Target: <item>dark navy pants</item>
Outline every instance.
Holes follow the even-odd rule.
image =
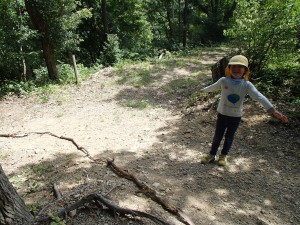
[[[225,138],[223,146],[221,153],[223,155],[227,155],[232,145],[234,138],[234,136],[239,126],[241,119],[241,117],[234,117],[223,115],[219,113],[218,112],[218,116],[216,124],[216,128],[213,140],[211,149],[210,154],[215,155],[216,155],[219,147],[225,133]]]

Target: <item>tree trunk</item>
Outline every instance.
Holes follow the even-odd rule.
[[[46,23],[43,18],[39,12],[37,7],[33,1],[31,0],[25,0],[25,3],[26,9],[32,22],[34,26],[41,34],[40,36],[42,45],[43,53],[49,76],[51,80],[58,81],[58,73],[57,69],[56,64],[55,52],[50,40],[50,35],[47,24]]]
[[[229,61],[229,57],[227,57],[225,56],[212,66],[211,69],[213,82],[215,82],[220,79],[220,78],[225,76],[225,69],[227,66]]]
[[[235,12],[236,6],[237,4],[235,0],[234,0],[230,8],[227,9],[224,15],[224,17],[223,21],[226,23],[230,22],[229,21],[233,16],[234,10]]]
[[[101,2],[102,20],[104,32],[104,42],[108,41],[107,40],[107,36],[109,31],[108,30],[108,24],[107,13],[106,4],[106,0],[102,0]]]
[[[169,0],[167,0],[165,3],[166,10],[167,14],[167,18],[169,29],[167,34],[168,38],[169,41],[173,41],[174,39],[175,34],[174,21],[174,15],[172,2]]]
[[[26,82],[27,80],[27,68],[25,59],[23,55],[23,48],[24,47],[20,46],[20,50],[22,65],[21,80],[22,81]]]
[[[187,20],[188,14],[188,0],[185,0],[184,3],[184,8],[183,23],[183,45],[184,49],[186,46],[187,40],[187,36],[188,22],[188,18]]]
[[[43,53],[45,60],[48,72],[50,79],[54,81],[58,81],[58,71],[56,65],[56,61],[53,48],[52,47],[49,41],[49,39],[48,37],[44,37],[43,39],[42,37],[42,43]]]
[[[24,202],[20,197],[12,185],[9,181],[0,164],[0,224],[3,225],[29,225],[33,224],[33,217],[28,210]]]

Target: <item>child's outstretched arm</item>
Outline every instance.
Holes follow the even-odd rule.
[[[286,123],[288,122],[288,118],[284,115],[272,107],[273,108],[271,108],[268,110],[267,111],[278,119]]]
[[[208,86],[204,87],[199,90],[199,92],[211,92],[215,91],[220,90],[221,85],[223,81],[223,78],[226,78],[224,77],[222,78],[221,78],[216,82]]]

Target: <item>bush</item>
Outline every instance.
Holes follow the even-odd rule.
[[[299,103],[300,95],[300,77],[299,79],[300,66],[297,62],[293,64],[287,64],[280,66],[269,66],[269,68],[262,71],[263,76],[256,80],[257,82],[256,84],[258,88],[262,89],[265,94],[272,96],[273,99],[280,99],[291,102],[295,103]]]
[[[100,61],[103,65],[107,66],[112,65],[121,61],[122,57],[122,51],[120,50],[119,43],[119,39],[117,35],[115,34],[110,34],[109,33],[107,42],[105,44],[103,52],[101,55]]]
[[[247,0],[238,1],[238,8],[235,14],[235,25],[226,31],[227,35],[233,37],[235,41],[235,47],[241,49],[248,58],[250,62],[253,77],[259,77],[262,73],[261,72],[267,68],[269,64],[273,62],[274,58],[279,57],[285,61],[287,56],[291,53],[295,52],[296,47],[299,40],[297,36],[299,29],[300,18],[299,17],[299,4],[297,5],[294,0],[276,1],[268,0],[264,1]]]
[[[30,81],[26,82],[21,82],[9,81],[0,85],[0,97],[2,97],[9,94],[14,94],[20,96],[26,95],[30,93],[31,91],[35,89],[36,86],[35,86],[34,82]]]

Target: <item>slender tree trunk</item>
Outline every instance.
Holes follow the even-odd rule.
[[[174,22],[174,18],[173,5],[171,1],[170,0],[166,0],[165,5],[166,3],[167,19],[169,27],[168,38],[169,40],[173,40],[175,35]]]
[[[29,225],[33,224],[33,217],[28,210],[24,202],[20,197],[12,185],[9,181],[0,164],[0,224],[3,225]]]
[[[223,21],[227,23],[229,22],[229,21],[233,16],[233,14],[236,8],[237,2],[234,0],[230,8],[227,9],[224,15]]]
[[[107,40],[107,36],[109,32],[108,27],[107,11],[106,8],[106,0],[102,0],[101,2],[102,20],[104,31],[104,42],[108,41]]]
[[[178,14],[178,19],[177,23],[179,27],[180,32],[182,29],[181,24],[182,26],[182,17],[181,19],[182,15],[181,4],[181,0],[176,1],[179,3],[177,3],[178,5],[178,11],[177,9],[178,13],[177,16]]]
[[[27,81],[27,72],[26,61],[23,52],[23,47],[21,43],[20,48],[20,53],[22,69],[20,80],[23,81]],[[16,0],[16,2],[18,17],[20,18],[20,22],[18,24],[18,29],[21,30],[23,29],[23,14],[24,14],[22,10],[20,5],[19,0]]]
[[[25,59],[23,55],[23,48],[24,47],[20,46],[20,50],[22,63],[22,67],[21,80],[26,82],[27,80],[27,70],[26,63]]]
[[[26,9],[32,22],[34,26],[41,34],[41,41],[43,52],[44,57],[48,72],[50,79],[56,81],[58,80],[58,73],[57,69],[56,64],[55,52],[50,40],[50,36],[47,24],[46,23],[43,18],[39,12],[37,7],[34,2],[35,1],[29,0],[25,0],[25,3]]]
[[[188,14],[188,0],[185,0],[184,3],[184,8],[183,23],[183,46],[185,49],[187,42],[187,36],[188,22],[188,18],[187,20]]]

